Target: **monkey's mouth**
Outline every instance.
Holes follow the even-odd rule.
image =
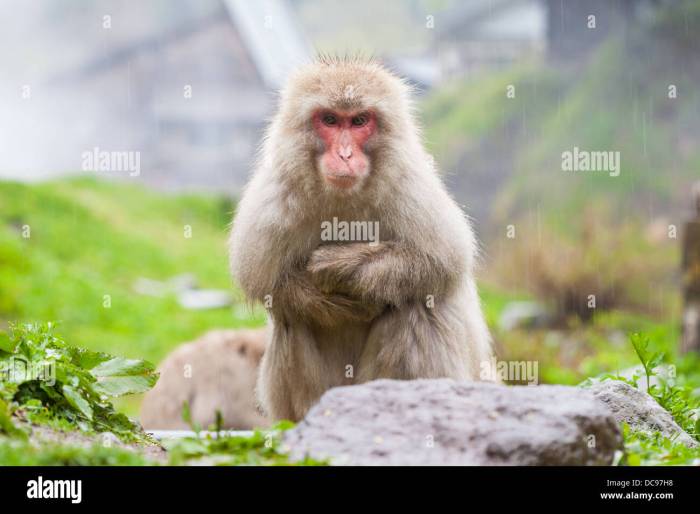
[[[324,175],[326,181],[330,184],[336,187],[343,189],[349,189],[355,184],[357,179],[356,175],[346,174],[329,174]]]

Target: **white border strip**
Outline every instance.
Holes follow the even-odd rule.
[[[168,439],[197,438],[217,438],[219,434],[229,437],[251,437],[255,432],[248,430],[230,430],[222,431],[218,433],[214,431],[205,431],[195,432],[191,430],[145,430],[148,434],[159,440]]]

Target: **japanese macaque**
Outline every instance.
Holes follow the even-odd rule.
[[[258,412],[255,394],[255,385],[260,361],[264,352],[266,335],[264,330],[213,330],[194,341],[180,346],[165,359],[159,368],[160,376],[156,386],[145,395],[141,410],[141,424],[148,429],[190,429],[182,416],[183,403],[188,403],[192,422],[205,429],[215,424],[217,410],[222,413],[223,428],[240,429],[262,428],[269,424],[268,420]]]
[[[322,59],[294,73],[280,97],[279,108],[267,132],[258,165],[240,200],[230,239],[231,272],[250,300],[263,302],[270,315],[271,335],[261,366],[256,392],[263,408],[273,419],[299,420],[327,389],[382,378],[408,379],[445,377],[476,380],[490,364],[492,353],[488,330],[482,315],[474,279],[476,243],[468,218],[447,192],[422,142],[412,111],[408,85],[377,63],[348,59]],[[379,239],[352,238],[365,223],[379,227]],[[326,230],[331,222],[341,229],[331,238]]]

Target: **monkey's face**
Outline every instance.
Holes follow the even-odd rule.
[[[317,157],[317,165],[322,178],[327,186],[335,190],[348,191],[359,189],[371,171],[371,161],[367,152],[367,145],[377,129],[377,121],[375,113],[371,110],[348,111],[328,109],[319,109],[312,114],[312,121],[313,129],[318,137],[322,142],[322,148]]]

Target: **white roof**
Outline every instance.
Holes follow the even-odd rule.
[[[296,22],[295,14],[286,0],[258,0],[254,2],[247,0],[224,0],[227,9],[258,69],[266,85],[273,88],[279,88],[284,82],[288,74],[297,66],[310,60],[311,48]]]

